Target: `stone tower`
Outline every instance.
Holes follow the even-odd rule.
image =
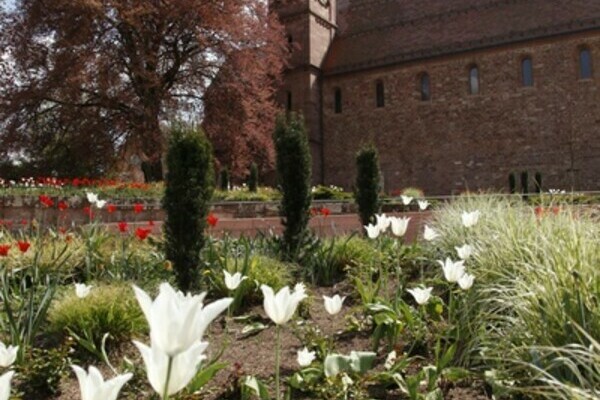
[[[281,22],[285,28],[290,50],[289,68],[285,71],[282,87],[277,99],[286,110],[301,113],[304,117],[308,132],[312,155],[313,165],[313,183],[323,183],[323,164],[322,91],[322,65],[331,43],[336,33],[337,0],[282,0],[270,2],[272,9],[278,13]]]

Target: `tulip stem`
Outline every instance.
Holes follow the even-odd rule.
[[[166,379],[163,396],[162,399],[164,400],[168,399],[168,392],[171,375],[172,372],[173,356],[169,356],[168,366],[167,371]]]
[[[276,381],[276,400],[280,400],[280,344],[280,326],[276,324],[276,372],[276,377],[275,375]]]

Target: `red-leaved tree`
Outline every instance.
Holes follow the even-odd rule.
[[[269,138],[276,107],[272,94],[287,54],[282,27],[268,11],[267,1],[259,0],[17,0],[14,8],[0,14],[0,47],[4,52],[0,61],[0,70],[5,72],[0,80],[0,152],[26,155],[30,160],[43,154],[57,154],[51,149],[72,149],[62,152],[98,161],[100,171],[117,159],[129,166],[160,160],[165,141],[161,124],[178,118],[198,123],[203,115],[209,115],[205,126],[227,164],[241,165],[256,156],[271,158],[272,147]],[[205,96],[213,81],[215,85],[213,92],[226,95]],[[238,136],[242,131],[247,140],[240,142]],[[248,151],[238,151],[242,144]],[[227,146],[236,151],[227,153]]]

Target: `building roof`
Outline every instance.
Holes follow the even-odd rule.
[[[338,19],[340,27],[324,63],[323,68],[326,74],[334,74],[411,61],[437,56],[563,34],[578,32],[600,28],[600,0],[380,0],[350,0],[348,6],[342,10]]]

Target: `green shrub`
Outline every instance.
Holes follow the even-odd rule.
[[[172,262],[179,289],[186,292],[199,287],[199,274],[200,252],[205,242],[204,232],[206,225],[206,219],[214,189],[214,177],[212,147],[201,130],[176,126],[171,133],[171,138],[167,158],[168,169],[163,206],[166,213],[164,228],[166,242],[165,247],[166,258]]]
[[[509,191],[511,194],[515,194],[517,190],[516,187],[516,178],[514,173],[512,172],[511,172],[508,179],[509,181]]]
[[[408,187],[402,190],[402,195],[410,197],[417,199],[424,198],[424,191],[421,189],[414,187]]]
[[[536,172],[534,178],[534,185],[535,193],[540,194],[542,191],[542,175],[540,172]]]
[[[529,190],[529,176],[527,171],[523,171],[521,174],[521,190],[524,201],[528,198]]]
[[[223,167],[220,172],[220,181],[219,179],[220,185],[220,190],[225,192],[229,190],[230,188],[230,176],[229,171],[227,167]]]
[[[121,285],[117,286],[103,286],[93,287],[89,295],[84,298],[79,298],[75,295],[75,291],[71,288],[52,304],[48,313],[48,333],[55,334],[74,335],[88,340],[100,348],[103,336],[108,332],[111,342],[124,342],[130,340],[133,336],[143,333],[147,330],[147,323],[130,286]]]
[[[59,393],[62,378],[71,372],[69,366],[71,362],[69,355],[70,351],[70,343],[65,343],[55,348],[32,348],[25,356],[24,363],[16,367],[17,376],[16,383],[18,392],[22,393],[25,399],[45,399],[52,398]]]
[[[347,199],[352,198],[352,194],[345,192],[342,188],[332,185],[327,186],[323,185],[318,185],[312,188],[312,195],[313,199],[318,200],[343,200]]]
[[[371,145],[363,148],[357,153],[356,157],[357,173],[355,189],[355,200],[358,205],[360,218],[362,225],[367,225],[371,222],[375,214],[379,212],[380,206],[379,192],[380,190],[380,176],[378,152],[375,147]]]
[[[302,244],[309,232],[307,228],[310,216],[309,211],[311,204],[311,157],[306,130],[303,119],[291,113],[288,120],[280,116],[277,120],[274,138],[276,153],[276,164],[278,184],[282,194],[280,209],[284,231],[283,237],[284,245],[284,258],[288,260],[295,260]]]
[[[259,181],[259,177],[258,168],[256,164],[257,163],[252,163],[250,167],[248,182],[248,187],[249,191],[254,193],[257,192]]]

